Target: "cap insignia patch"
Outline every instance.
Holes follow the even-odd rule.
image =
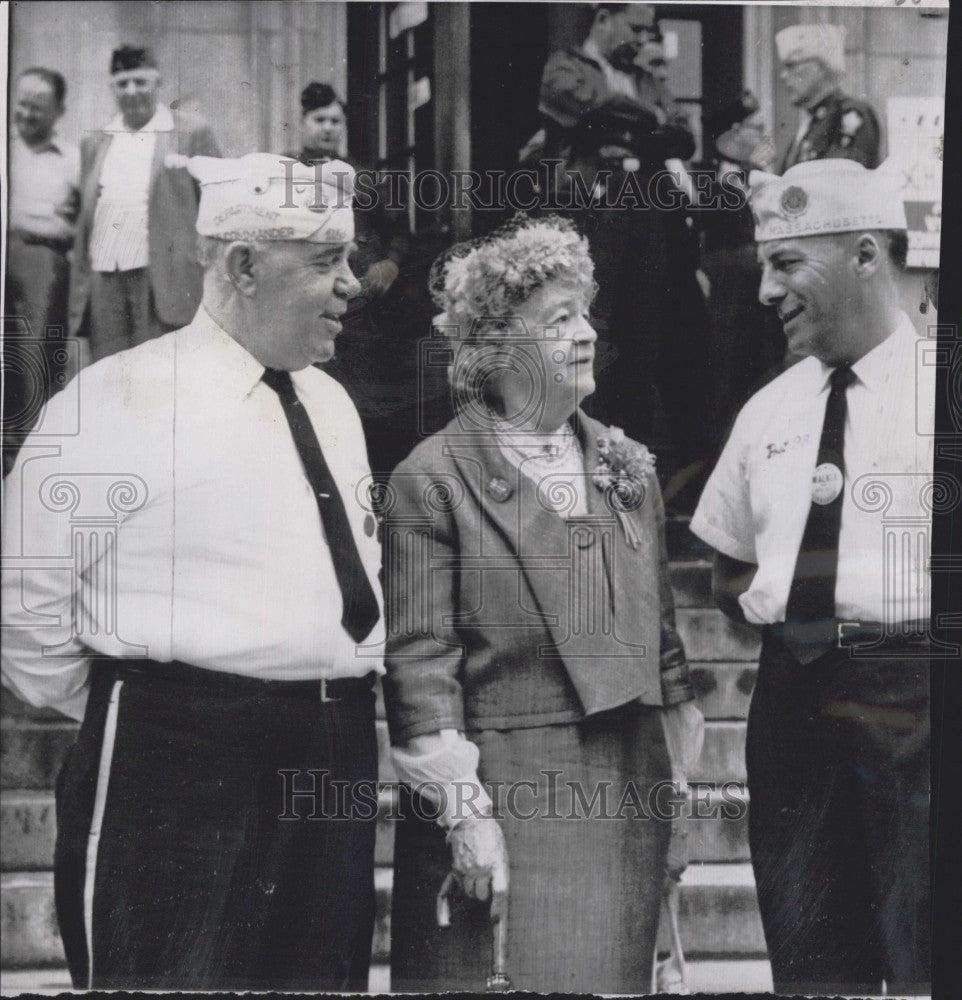
[[[796,185],[792,185],[784,190],[781,196],[780,203],[781,208],[785,215],[791,218],[796,218],[805,212],[808,202],[808,198],[804,190]]]

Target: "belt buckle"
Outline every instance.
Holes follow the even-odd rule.
[[[328,679],[323,678],[319,680],[320,694],[320,699],[321,703],[330,703],[339,701],[340,699],[328,696]]]
[[[873,638],[865,622],[858,621],[837,622],[835,626],[838,638],[836,645],[840,649],[847,649],[853,646],[864,646],[872,643],[878,636]],[[860,629],[866,630],[861,636],[855,635],[850,637],[845,635],[845,629],[851,629],[857,633]]]
[[[847,639],[844,633],[845,628],[860,629],[862,625],[861,621],[839,621],[836,626],[837,636],[837,640],[836,644],[839,649],[847,648],[847,643],[843,640]]]

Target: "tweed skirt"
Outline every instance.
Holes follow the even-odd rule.
[[[649,993],[669,835],[670,768],[659,709],[632,704],[570,724],[468,734],[480,749],[479,775],[491,792],[507,844],[510,867],[507,970],[515,988],[537,992]],[[451,902],[451,926],[441,929],[436,924],[436,894],[452,863],[443,832],[409,796],[404,796],[396,826],[394,887],[392,906],[392,990],[482,990],[491,969],[493,943],[487,905],[456,895]]]

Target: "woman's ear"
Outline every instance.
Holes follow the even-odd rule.
[[[255,248],[249,243],[237,241],[230,245],[225,256],[225,268],[227,278],[240,293],[246,295],[252,295],[256,288]]]

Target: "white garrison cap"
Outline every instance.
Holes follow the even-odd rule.
[[[845,36],[845,26],[826,24],[811,24],[786,27],[775,34],[775,40],[778,56],[782,62],[810,59],[820,59],[828,67],[838,73],[845,72],[844,46]]]
[[[223,240],[297,240],[321,243],[346,243],[354,238],[353,196],[355,171],[348,163],[336,160],[309,167],[290,158],[268,153],[252,153],[236,159],[195,156],[188,161],[188,170],[200,182],[201,190],[196,227],[199,234]]]
[[[873,171],[852,160],[835,158],[802,162],[790,168],[781,176],[753,170],[749,177],[749,202],[756,222],[755,237],[757,242],[857,231],[907,228],[898,172],[888,161]]]

